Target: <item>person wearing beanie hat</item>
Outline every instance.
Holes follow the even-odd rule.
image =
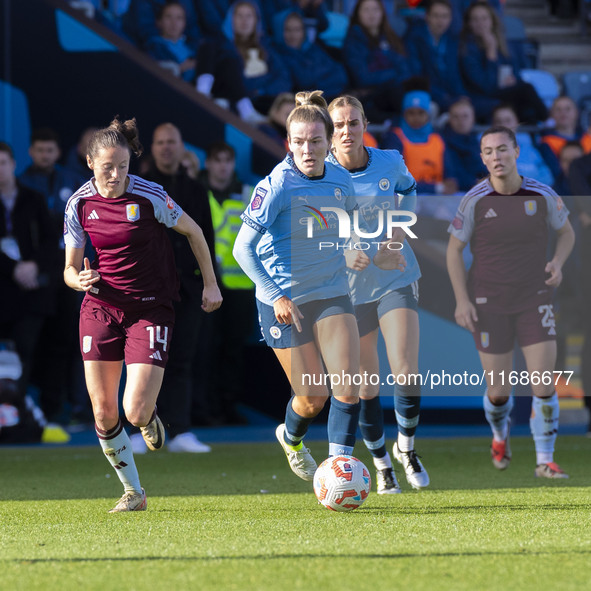
[[[428,92],[420,90],[416,90],[406,93],[403,98],[402,107],[403,113],[401,122],[399,127],[392,127],[385,135],[382,142],[382,149],[396,149],[401,153],[410,172],[417,182],[417,194],[452,194],[458,191],[457,181],[450,174],[453,167],[446,154],[444,141],[439,134],[433,131],[429,113],[431,98]]]

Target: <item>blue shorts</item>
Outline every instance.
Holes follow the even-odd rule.
[[[398,309],[409,309],[418,311],[418,282],[413,282],[412,284],[392,291],[383,296],[379,300],[355,306],[355,314],[357,321],[360,338],[376,330],[379,326],[379,319],[391,310]]]
[[[277,349],[285,349],[303,345],[314,340],[313,328],[314,324],[323,318],[341,314],[354,314],[353,306],[348,296],[340,296],[338,297],[313,301],[297,306],[305,318],[301,319],[302,332],[298,332],[293,324],[280,324],[276,317],[273,306],[262,303],[257,298],[256,302],[259,314],[259,321],[263,338],[268,346]]]

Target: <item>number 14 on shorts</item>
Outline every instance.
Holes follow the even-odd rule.
[[[150,349],[154,349],[156,342],[160,343],[164,347],[161,349],[165,352],[167,348],[168,336],[168,326],[147,326],[146,329],[148,331],[150,340]]]

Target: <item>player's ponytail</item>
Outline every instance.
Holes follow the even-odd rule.
[[[334,130],[334,126],[331,118],[328,112],[326,101],[322,95],[324,93],[320,90],[306,92],[298,92],[295,97],[296,106],[289,115],[286,124],[288,135],[290,138],[290,127],[292,123],[313,123],[318,121],[324,124],[326,131],[328,141],[331,141]]]
[[[116,116],[108,127],[99,130],[95,132],[88,144],[88,155],[92,161],[101,149],[119,147],[123,147],[127,149],[132,153],[139,157],[143,152],[143,148],[139,140],[139,134],[135,118],[121,122]]]

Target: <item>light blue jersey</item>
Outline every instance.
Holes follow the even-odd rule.
[[[272,172],[255,187],[250,204],[241,216],[244,223],[263,235],[256,247],[256,252],[265,270],[282,293],[298,304],[345,295],[349,292],[343,248],[346,238],[339,238],[339,212],[321,212],[322,207],[338,208],[344,215],[356,208],[353,183],[348,173],[341,167],[325,161],[325,171],[321,177],[309,178],[298,170],[289,154]],[[278,299],[278,293],[268,293],[261,281],[255,281],[257,299],[266,304],[271,304]]]
[[[374,232],[378,229],[380,216],[386,216],[385,211],[392,210],[414,211],[416,207],[416,182],[408,170],[400,153],[395,150],[383,150],[366,147],[369,159],[365,167],[348,171],[352,178],[359,210],[360,229],[364,232]],[[351,296],[354,306],[378,300],[387,293],[409,285],[418,280],[421,275],[417,259],[407,239],[402,250],[407,264],[404,272],[396,270],[382,270],[372,263],[364,271],[357,271],[347,268]],[[330,162],[339,164],[332,154],[327,158]]]

